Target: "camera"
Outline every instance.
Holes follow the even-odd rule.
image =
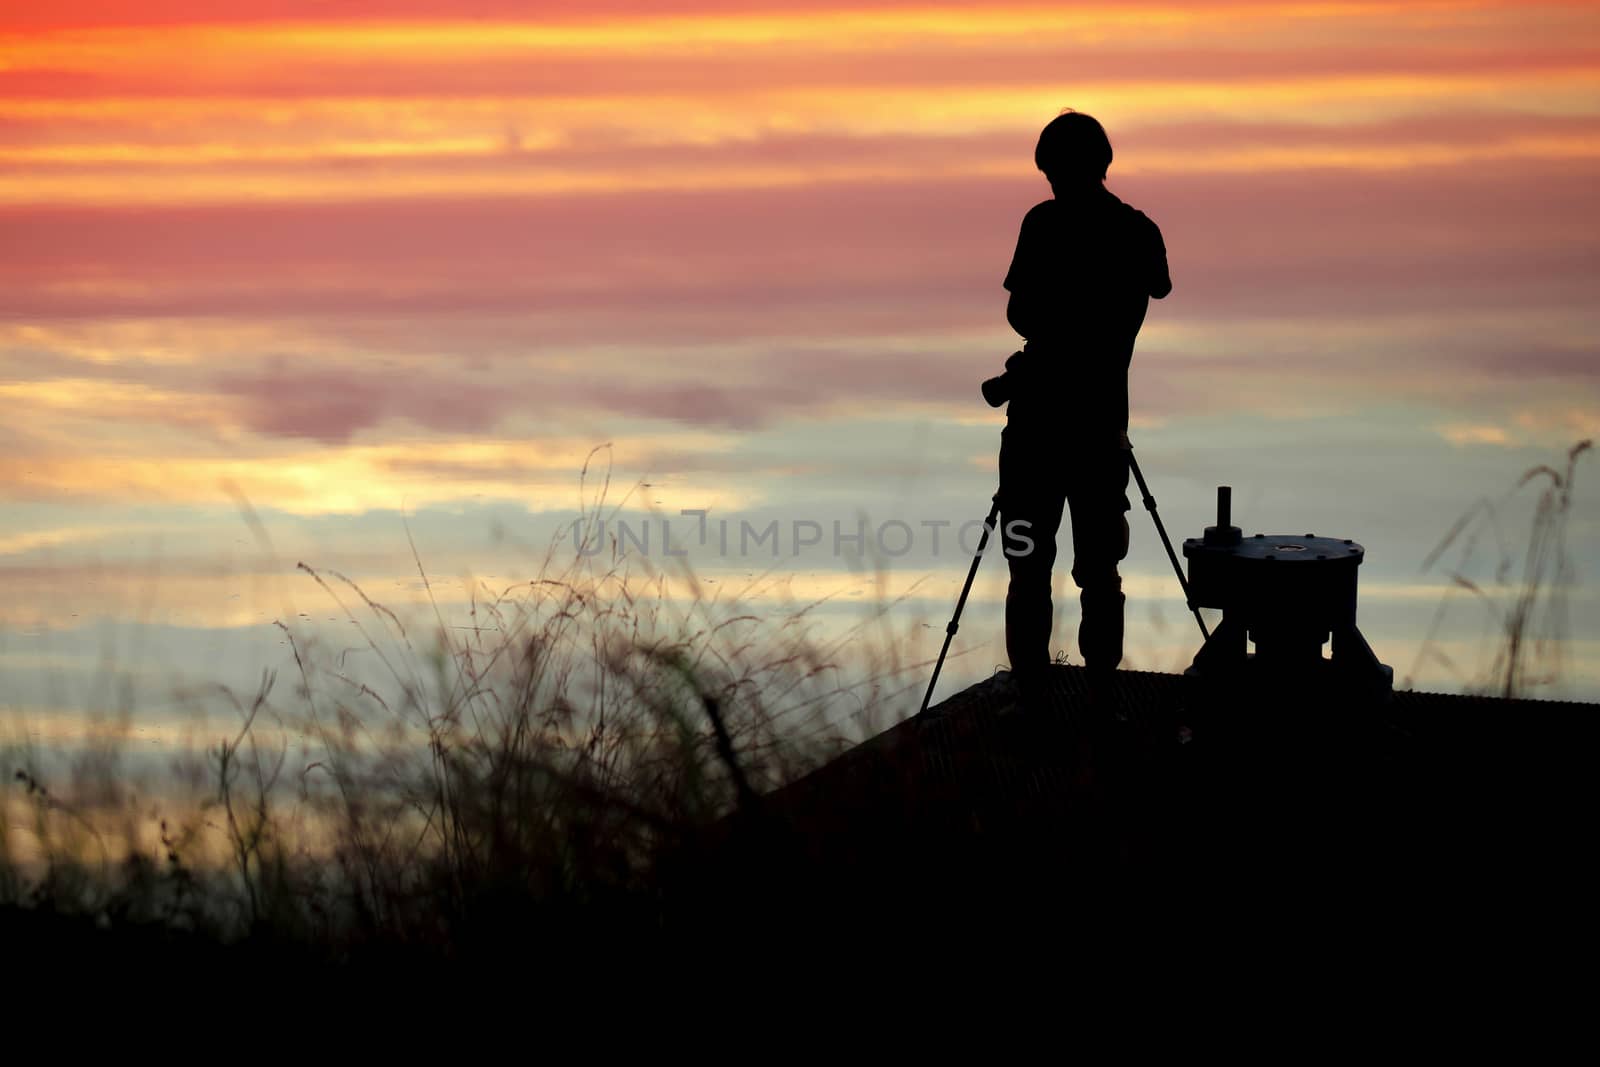
[[[1012,398],[1017,379],[1012,373],[1015,364],[1023,359],[1024,353],[1019,350],[1006,359],[1005,370],[1002,374],[986,380],[980,386],[984,400],[992,407],[1000,407]]]
[[[1006,403],[1011,397],[1012,382],[1008,371],[986,380],[980,386],[983,397],[989,406],[997,408]]]

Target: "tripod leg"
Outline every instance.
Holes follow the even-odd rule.
[[[1155,500],[1151,494],[1130,446],[1127,451],[1131,470],[1142,495],[1144,506],[1151,515],[1170,562],[1173,567],[1185,597],[1187,606],[1194,615],[1204,638],[1209,639],[1210,634],[1204,622],[1167,533],[1157,511]]]
[[[927,710],[941,670],[953,638],[958,631],[960,618],[988,543],[990,535],[996,524],[999,512],[999,496],[998,491],[994,497],[977,549],[951,619],[947,625],[944,641],[918,714]]]

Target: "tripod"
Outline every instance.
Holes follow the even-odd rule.
[[[946,628],[944,641],[918,714],[927,710],[950,645],[959,627],[959,620],[968,598],[991,533],[996,524],[1000,510],[999,493],[995,493],[989,514],[984,523],[984,530],[951,619]],[[1166,531],[1157,511],[1156,503],[1129,444],[1127,449],[1130,468],[1142,496],[1143,505],[1151,516],[1184,594],[1187,607],[1193,613],[1204,639],[1209,639],[1210,635]]]

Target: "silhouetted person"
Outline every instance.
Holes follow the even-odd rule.
[[[1151,297],[1164,298],[1171,288],[1163,239],[1155,223],[1114,196],[1103,184],[1113,153],[1103,127],[1089,115],[1068,111],[1050,122],[1040,136],[1034,157],[1055,195],[1027,212],[1004,286],[1010,293],[1007,319],[1027,343],[1007,361],[1005,375],[984,384],[984,394],[994,405],[1010,399],[999,458],[999,491],[1003,542],[1011,574],[1005,613],[1007,650],[1015,677],[1023,685],[1037,682],[1049,665],[1052,622],[1051,579],[1063,510],[1070,509],[1074,581],[1081,591],[1080,653],[1093,681],[1105,677],[1122,659],[1124,601],[1118,564],[1128,550],[1128,371],[1134,345]]]

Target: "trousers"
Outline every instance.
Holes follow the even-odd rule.
[[[1077,646],[1086,667],[1095,672],[1113,670],[1122,660],[1125,598],[1117,565],[1127,555],[1129,539],[1128,456],[1113,433],[1086,440],[1069,440],[1041,426],[1010,423],[1003,430],[999,461],[999,495],[1002,542],[1011,577],[1005,603],[1006,647],[1013,671],[1028,673],[1046,668],[1051,663],[1049,647],[1053,624],[1052,575],[1057,553],[1056,539],[1064,512],[1069,514],[1073,553],[1071,575],[1080,592],[1081,617]]]

